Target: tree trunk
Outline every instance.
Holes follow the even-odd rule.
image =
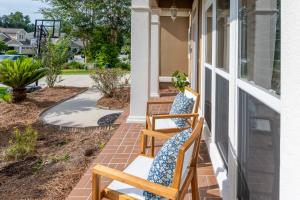
[[[12,102],[15,103],[21,102],[25,100],[27,95],[26,92],[26,88],[13,88],[13,92],[12,97],[13,95]]]

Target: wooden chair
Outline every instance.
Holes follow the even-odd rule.
[[[199,115],[198,112],[199,107],[200,95],[196,92],[194,91],[190,88],[186,87],[184,93],[188,98],[192,98],[194,100],[194,104],[193,108],[192,113],[182,114],[153,114],[153,116],[150,112],[150,106],[153,105],[163,105],[172,104],[173,102],[174,101],[162,100],[152,100],[147,102],[146,121],[146,129],[161,132],[168,134],[171,136],[178,132],[182,131],[182,130],[195,127],[195,123]],[[178,128],[174,121],[171,119],[175,119],[173,118],[188,118],[187,126],[183,128]],[[153,151],[155,143],[155,139],[151,136],[151,142],[152,156],[154,155],[154,151]],[[145,139],[147,142],[147,137]]]
[[[190,88],[186,87],[184,93],[188,98],[192,98],[194,101],[194,106],[192,112],[193,113],[181,114],[153,114],[153,116],[150,112],[150,107],[151,105],[168,104],[172,104],[173,102],[174,101],[162,100],[151,100],[147,102],[146,123],[146,127],[149,131],[150,130],[168,133],[172,133],[181,131],[183,129],[179,129],[173,121],[172,118],[189,118],[188,125],[188,126],[184,128],[189,128],[194,126],[195,122],[198,117],[198,111],[199,107],[200,95],[196,92],[194,91]]]
[[[168,187],[147,181],[147,177],[152,163],[154,159],[152,157],[148,157],[145,153],[146,146],[144,138],[146,136],[155,137],[161,139],[166,139],[169,137],[165,134],[148,130],[143,130],[141,133],[141,143],[142,153],[123,171],[113,169],[100,165],[98,165],[93,168],[92,195],[93,200],[98,200],[104,198],[116,200],[123,199],[133,200],[134,199],[144,199],[143,192],[145,190],[165,198],[166,199],[179,200],[184,198],[190,184],[192,191],[192,200],[198,200],[199,198],[197,179],[197,162],[203,126],[203,119],[201,118],[197,123],[188,141],[183,144],[179,151],[172,185]],[[106,177],[113,180],[113,182],[103,190],[100,192],[100,181],[101,177]]]

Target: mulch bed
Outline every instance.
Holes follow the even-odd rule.
[[[38,119],[39,113],[58,102],[83,91],[85,88],[65,87],[58,87],[60,88],[45,89],[28,94],[27,100],[19,104],[11,104],[0,102],[0,195],[0,199],[65,199],[76,184],[91,162],[101,150],[106,142],[111,138],[113,131],[75,132],[72,133],[58,130],[43,124]],[[15,161],[9,161],[5,159],[4,152],[9,143],[14,127],[24,130],[27,125],[31,125],[38,133],[38,142],[35,153],[21,160]]]
[[[106,109],[121,109],[128,106],[129,105],[130,95],[130,88],[126,87],[125,88],[117,89],[119,90],[115,91],[116,97],[112,98],[113,97],[108,97],[104,96],[98,100],[97,105],[99,108]]]

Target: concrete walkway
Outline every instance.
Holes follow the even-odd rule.
[[[100,118],[105,116],[109,114],[117,113],[121,113],[123,110],[106,110],[97,108],[96,105],[97,101],[101,98],[100,93],[96,88],[92,88],[93,82],[88,75],[65,75],[67,76],[62,76],[61,81],[55,85],[66,86],[89,87],[89,90],[70,99],[54,107],[43,113],[41,117],[44,122],[48,124],[65,127],[79,128],[96,127],[99,125],[97,123]],[[40,80],[40,85],[44,84],[44,80]]]
[[[100,97],[99,95],[99,91],[95,89],[89,89],[89,90],[52,108],[44,113],[41,117],[45,123],[65,127],[73,127],[77,128],[94,127],[98,126],[97,122],[100,118],[113,113],[121,113],[123,110],[107,110],[96,108],[96,104]]]

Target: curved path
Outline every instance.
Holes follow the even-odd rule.
[[[98,126],[97,122],[100,118],[109,114],[116,113],[121,113],[123,110],[108,110],[100,109],[96,107],[96,103],[100,97],[99,95],[99,91],[95,89],[90,89],[78,95],[48,110],[41,115],[43,121],[48,124],[55,125],[63,127],[74,127],[79,128],[94,127]]]
[[[63,76],[62,81],[56,85],[71,86],[84,87],[88,87],[90,89],[76,96],[53,107],[46,111],[41,115],[41,119],[46,123],[52,125],[64,127],[79,128],[98,127],[97,123],[100,118],[113,113],[120,113],[124,111],[120,110],[107,110],[101,109],[96,107],[96,104],[100,97],[101,97],[99,91],[96,89],[92,88],[92,80],[86,75],[76,75],[72,76]],[[43,81],[40,82],[43,83]]]

